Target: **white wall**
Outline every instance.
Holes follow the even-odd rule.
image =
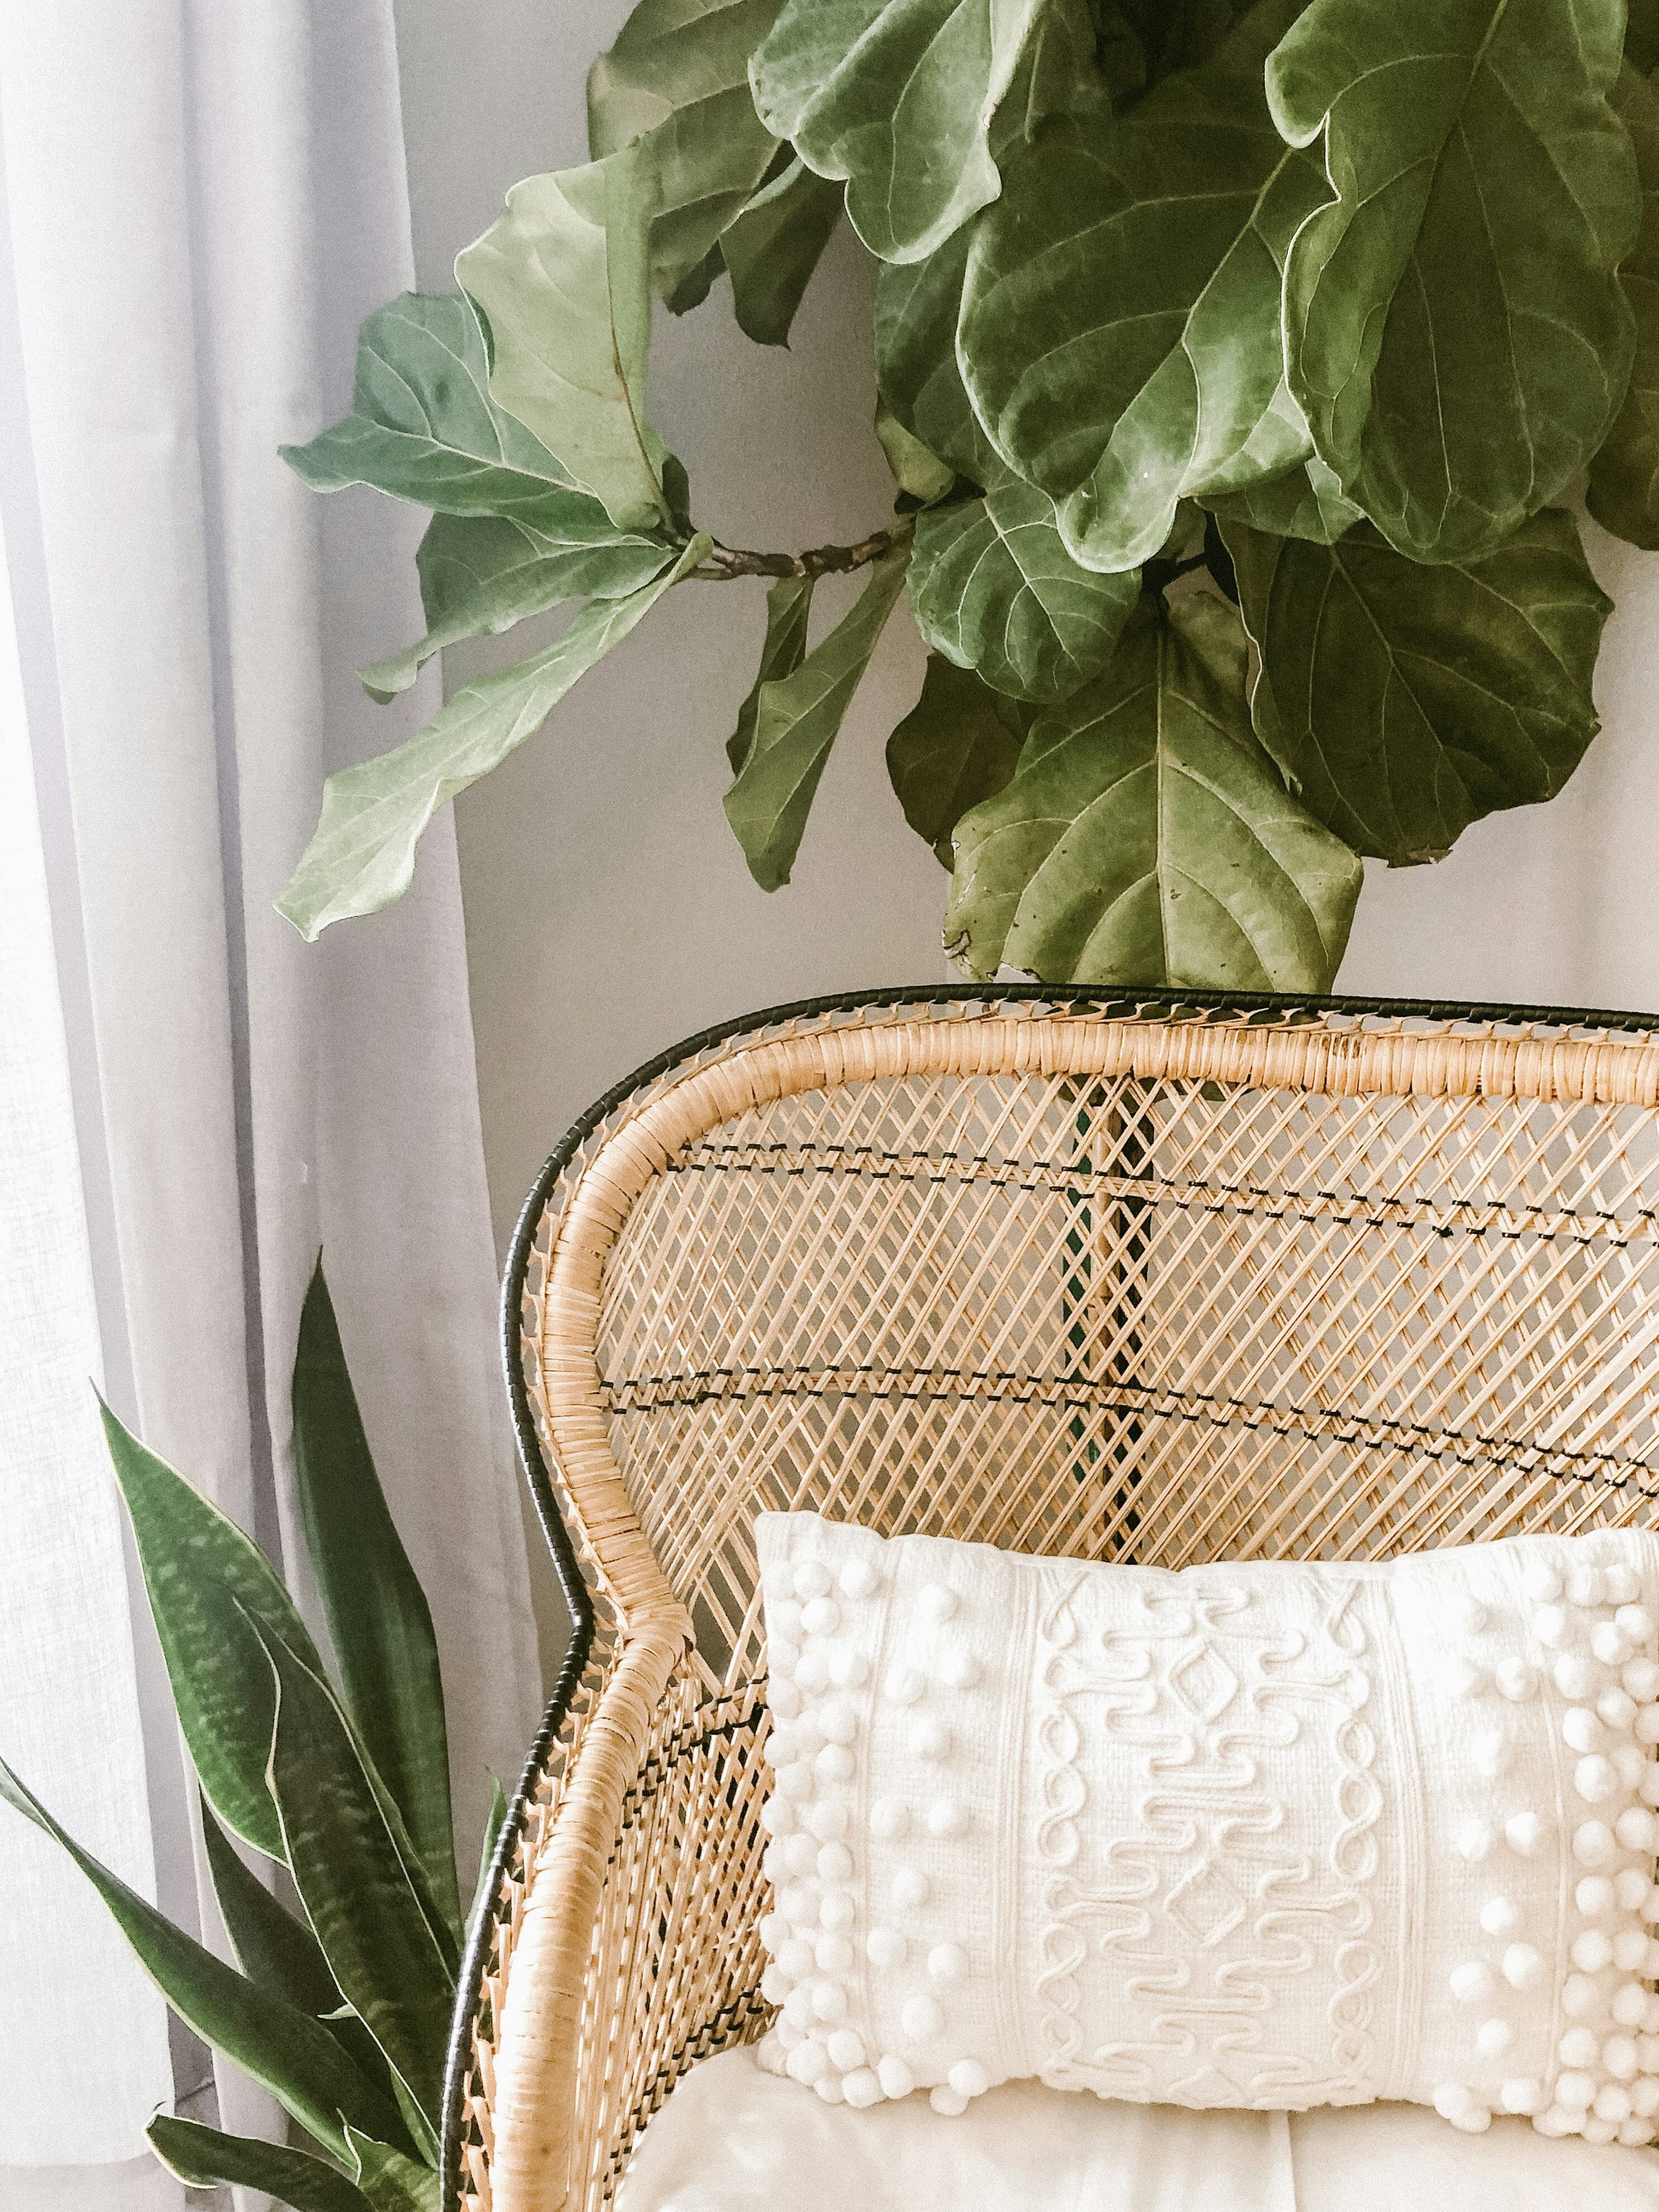
[[[918,689],[922,654],[907,623],[896,617],[828,769],[792,886],[769,898],[752,885],[719,806],[727,773],[722,747],[758,652],[763,605],[758,584],[678,590],[612,659],[587,678],[544,735],[459,803],[459,821],[485,1139],[498,1231],[504,1237],[521,1195],[559,1132],[589,1100],[654,1051],[720,1018],[816,992],[943,977],[938,935],[945,876],[903,824],[885,781],[881,744]],[[1340,988],[1359,993],[1638,1006],[1659,1005],[1656,708],[1644,645],[1659,634],[1659,563],[1602,542],[1597,556],[1608,586],[1626,579],[1601,668],[1606,732],[1562,800],[1478,825],[1437,869],[1372,870]],[[684,320],[659,316],[652,412],[691,470],[696,514],[729,542],[787,548],[860,535],[884,517],[891,490],[866,426],[872,404],[867,272],[844,240],[810,292],[792,353],[756,348],[734,328],[723,288]],[[493,219],[503,189],[520,176],[583,158],[582,85],[586,65],[627,11],[619,0],[397,0],[417,264],[425,287],[447,288],[454,252]],[[526,649],[517,640],[451,655],[450,681]]]

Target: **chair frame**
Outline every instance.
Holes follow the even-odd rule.
[[[548,1158],[519,1216],[506,1272],[502,1306],[503,1353],[513,1419],[524,1470],[572,1624],[569,1647],[496,1843],[489,1879],[489,1900],[466,1944],[450,2040],[442,2106],[441,2212],[492,2212],[489,2111],[494,2094],[492,2051],[478,2025],[491,1990],[491,1967],[516,1929],[524,1902],[520,1880],[530,1829],[540,1820],[539,1842],[550,1832],[550,1778],[574,1769],[572,1720],[592,1673],[597,1619],[593,1595],[550,1472],[526,1375],[523,1331],[526,1285],[550,1197],[585,1146],[621,1107],[735,1041],[842,1016],[900,1015],[908,1008],[971,1018],[1009,1012],[1157,1023],[1289,1025],[1346,1019],[1420,1025],[1410,1036],[1510,1030],[1529,1042],[1636,1042],[1659,1033],[1659,1016],[1604,1010],[1459,1002],[1255,994],[1212,994],[1177,989],[1096,992],[1037,984],[1000,984],[978,990],[930,985],[810,998],[711,1027],[656,1056],[603,1096],[573,1125]],[[628,1620],[626,1644],[645,1648],[641,1695],[660,1698],[670,1669],[687,1643],[689,1621],[655,1571],[665,1605],[648,1601]],[[757,1996],[707,2027],[706,2050],[757,2033],[770,2011]],[[658,2106],[678,2075],[657,2084],[648,2106]],[[544,2208],[593,2200],[562,2196]],[[680,2054],[686,2065],[705,2052],[688,2048]]]

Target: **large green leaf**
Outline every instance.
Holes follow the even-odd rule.
[[[752,743],[762,686],[793,672],[805,658],[814,578],[793,576],[780,579],[769,587],[766,605],[766,624],[761,659],[755,681],[739,708],[735,727],[725,748],[734,776],[740,774]]]
[[[1022,699],[1050,702],[1067,696],[1109,662],[1139,587],[1139,572],[1102,574],[1082,567],[1067,553],[1048,495],[1004,470],[981,497],[924,513],[917,518],[910,580],[912,612],[924,640],[958,666],[974,668],[993,688]]]
[[[283,1857],[280,1828],[264,1779],[272,1711],[268,1667],[245,1617],[264,1621],[317,1664],[313,1646],[287,1592],[260,1548],[166,1462],[145,1448],[105,1406],[101,1414],[114,1470],[128,1509],[179,1723],[205,1794],[219,1818],[234,1833],[271,1857]]]
[[[650,245],[652,278],[664,298],[678,307],[681,289],[759,185],[777,149],[777,139],[757,118],[748,83],[748,60],[778,13],[780,0],[639,0],[612,47],[592,64],[586,84],[590,153],[597,161],[644,137],[655,184]]]
[[[889,776],[909,826],[929,844],[947,870],[952,866],[954,830],[963,815],[1006,787],[1018,765],[1029,709],[989,688],[974,675],[933,652],[928,656],[922,690],[915,707],[893,728],[885,750]]]
[[[1298,224],[1328,195],[1317,161],[1284,145],[1266,106],[1262,64],[1300,0],[1261,0],[1201,70],[1167,78],[1127,113],[1096,122],[1058,120],[1009,162],[1004,198],[975,228],[960,319],[958,351],[975,411],[1007,463],[1059,501],[1060,530],[1074,558],[1099,570],[1127,570],[1153,556],[1169,534],[1180,499],[1231,489],[1300,463],[1310,449],[1306,426],[1285,384],[1279,316],[1282,262]]]
[[[660,474],[665,450],[644,419],[644,393],[650,331],[650,232],[657,185],[649,149],[637,141],[598,162],[526,179],[507,192],[506,214],[456,259],[457,279],[484,317],[490,345],[490,390],[496,402],[523,422],[556,454],[575,485],[600,501],[619,527],[651,527],[668,518]]]
[[[288,1863],[309,1920],[339,1990],[377,2042],[416,2108],[431,2142],[436,2140],[447,2027],[453,2006],[456,1961],[410,1881],[409,1864],[355,1735],[325,1680],[273,1636],[262,1637],[279,1688],[270,1759],[270,1789],[280,1810]]]
[[[396,1803],[446,1922],[459,1942],[462,1919],[455,1862],[447,1728],[438,1650],[428,1605],[390,1515],[366,1437],[319,1258],[302,1308],[292,1387],[295,1476],[308,1549],[346,1705],[374,1765]]]
[[[731,276],[735,317],[741,329],[757,343],[787,345],[792,321],[842,212],[843,192],[839,183],[819,177],[797,159],[760,189],[720,237],[720,250]]]
[[[549,504],[536,524],[512,517],[434,515],[416,556],[428,631],[422,640],[386,660],[362,670],[360,678],[371,696],[384,701],[410,686],[427,661],[441,650],[465,639],[500,634],[520,621],[571,598],[617,599],[643,586],[674,558],[678,548],[656,533],[617,531],[598,501],[572,492],[562,495],[561,513]]]
[[[769,891],[787,883],[819,780],[848,706],[902,587],[910,547],[902,540],[874,564],[854,607],[792,672],[759,687],[753,740],[735,780],[724,797],[725,811],[757,883]]]
[[[146,2134],[161,2163],[188,2187],[245,2186],[268,2193],[298,2212],[373,2212],[371,2200],[343,2172],[307,2152],[254,2139],[234,2136],[198,2123],[159,2115],[149,2123]]]
[[[930,252],[1000,191],[1000,178],[988,142],[994,113],[1013,82],[1025,44],[1044,11],[1044,0],[788,0],[750,65],[755,103],[763,120],[821,176],[848,181],[847,213],[866,246],[884,260],[913,261]]]
[[[1354,848],[1402,863],[1439,857],[1470,823],[1498,809],[1547,800],[1566,781],[1598,728],[1590,686],[1602,625],[1611,605],[1588,568],[1571,516],[1548,508],[1482,561],[1425,567],[1398,554],[1367,524],[1330,547],[1278,538],[1224,522],[1246,624],[1261,657],[1253,702],[1256,732],[1312,811]]]
[[[1589,512],[1604,528],[1644,550],[1659,550],[1659,98],[1650,82],[1627,63],[1616,81],[1613,104],[1631,134],[1641,178],[1644,214],[1636,246],[1621,268],[1621,282],[1636,315],[1637,344],[1630,386],[1608,436],[1590,464],[1587,501]]]
[[[403,2140],[402,2123],[380,2091],[361,2074],[322,2024],[270,1991],[261,1990],[196,1943],[73,1840],[3,1760],[0,1760],[0,1796],[58,1843],[94,1884],[136,1954],[173,2009],[204,2040],[274,2095],[289,2113],[330,2149],[346,2154],[345,2122],[383,2140]]]
[[[1346,0],[1312,0],[1268,63],[1267,91],[1278,127],[1297,147],[1321,140],[1335,199],[1304,224],[1287,258],[1284,297],[1290,380],[1321,456],[1392,544],[1418,560],[1451,561],[1485,555],[1571,481],[1599,447],[1624,397],[1634,344],[1633,318],[1614,272],[1637,237],[1642,198],[1630,140],[1607,100],[1620,64],[1624,0],[1399,0],[1364,8]]]
[[[461,296],[410,294],[398,298],[368,318],[359,334],[353,412],[307,445],[281,447],[283,457],[313,489],[326,491],[360,483],[447,514],[514,515],[531,520],[562,514],[572,480],[550,451],[490,398],[483,337],[471,306]]]
[[[1231,0],[1101,0],[1102,40],[1109,58],[1105,64],[1113,80],[1115,104],[1127,105],[1132,97],[1172,73],[1200,66],[1232,27],[1236,12]]]
[[[1205,593],[1160,608],[1149,597],[1132,617],[1112,668],[1095,684],[1035,720],[1013,781],[957,823],[956,872],[945,921],[946,944],[972,975],[991,976],[1004,964],[1045,981],[1301,991],[1328,989],[1343,953],[1361,880],[1360,860],[1289,795],[1250,732],[1244,697],[1246,641],[1234,610]]]
[[[359,2185],[376,2212],[440,2212],[441,2185],[438,2172],[408,2158],[386,2145],[371,2142],[354,2134],[351,2141]]]
[[[403,894],[412,878],[416,845],[438,807],[485,775],[536,732],[577,680],[634,629],[665,592],[710,550],[708,538],[693,538],[672,568],[623,599],[584,605],[555,643],[518,665],[468,685],[413,739],[374,760],[332,775],[325,784],[319,823],[277,908],[312,941],[333,921],[379,910]]]
[[[965,228],[925,259],[913,264],[884,265],[877,281],[873,338],[880,394],[901,423],[927,448],[976,484],[986,485],[1004,466],[974,414],[957,361],[956,337],[967,258],[974,231]]]

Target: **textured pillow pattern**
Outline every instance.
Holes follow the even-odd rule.
[[[1659,1539],[1638,1530],[1504,1540],[1379,1564],[1230,1564],[1168,1571],[1028,1557],[915,1535],[891,1540],[804,1514],[758,1520],[773,1714],[764,1995],[781,2010],[760,2055],[830,2101],[866,2106],[924,2087],[948,2114],[995,2082],[1018,2077],[1134,2101],[1292,2110],[1387,2100],[1431,2103],[1458,2128],[1479,2132],[1496,2112],[1527,2113],[1543,2133],[1644,2144],[1659,2119],[1659,1888],[1654,1882],[1659,1801]]]

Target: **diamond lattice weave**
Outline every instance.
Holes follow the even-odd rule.
[[[929,2087],[936,2111],[956,2113],[995,2082],[1025,2078],[1133,2101],[1278,2110],[1400,2100],[1425,2104],[1470,2132],[1502,2113],[1528,2113],[1544,2133],[1645,2144],[1659,2110],[1659,1891],[1654,1881],[1659,1790],[1659,1538],[1644,1531],[1512,1540],[1376,1564],[1225,1563],[1173,1572],[1037,1558],[915,1536],[890,1540],[813,1516],[765,1516],[757,1532],[772,1665],[774,1790],[764,1815],[776,1904],[760,1929],[772,1960],[762,1990],[782,2011],[761,2057],[830,2100],[866,2106]]]

